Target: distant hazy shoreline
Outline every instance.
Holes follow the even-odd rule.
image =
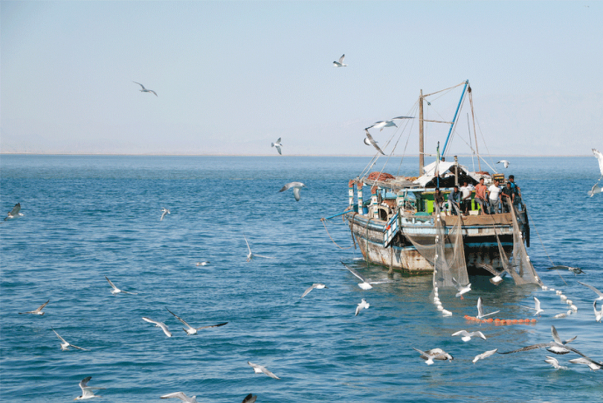
[[[162,157],[171,156],[175,157],[179,156],[188,157],[272,157],[276,158],[291,157],[373,157],[373,154],[321,154],[317,155],[311,154],[297,154],[285,155],[263,154],[161,154],[157,153],[141,154],[127,154],[117,153],[113,154],[101,153],[29,153],[7,152],[0,152],[0,156],[8,155],[51,156],[125,156],[140,157],[157,156]],[[496,154],[490,155],[482,154],[482,157],[492,157],[496,158],[501,157],[511,158],[518,157],[544,157],[548,158],[569,157],[592,157],[592,154],[574,155],[524,155]],[[410,154],[403,157],[418,157],[418,154]],[[458,157],[471,157],[471,155],[459,154]],[[402,157],[402,155],[395,155],[392,157]]]

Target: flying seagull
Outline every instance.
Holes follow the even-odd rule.
[[[168,394],[160,397],[160,399],[164,399],[177,398],[181,400],[186,403],[198,403],[196,399],[196,396],[188,397],[182,392],[176,392],[174,393]]]
[[[597,159],[599,164],[599,168],[601,173],[599,180],[603,179],[603,154],[594,148],[592,149],[593,153]]]
[[[273,143],[271,143],[271,147],[276,147],[277,150],[280,155],[282,155],[281,148],[283,145],[281,143],[281,138],[279,137],[277,141]]]
[[[596,322],[601,322],[603,318],[603,307],[600,312],[598,311],[597,310],[597,301],[599,300],[595,300],[593,303],[594,312],[595,316]]]
[[[534,315],[534,316],[539,315],[545,310],[541,309],[541,304],[539,300],[535,297],[533,297],[535,302],[535,306],[534,308],[523,306],[526,308],[531,309],[536,311]]]
[[[584,364],[588,366],[593,371],[600,370],[603,365],[603,363],[594,361],[588,357],[584,356],[584,357],[577,358],[575,359],[569,360],[570,363],[575,364]]]
[[[313,285],[306,289],[304,293],[302,294],[301,298],[303,298],[307,295],[314,289],[320,289],[329,288],[324,284],[318,283],[314,283]]]
[[[502,163],[504,167],[504,168],[508,168],[509,164],[510,164],[509,161],[505,160],[501,160],[497,162],[497,164],[500,163]]]
[[[562,265],[557,265],[559,266],[555,266],[547,268],[547,270],[567,270],[571,272],[575,275],[584,273],[583,270],[577,267],[573,267]]]
[[[507,352],[501,353],[499,354],[508,354],[542,348],[544,347],[550,352],[561,355],[573,352],[585,357],[584,354],[580,353],[579,351],[567,346],[567,344],[575,340],[577,336],[562,342],[554,326],[551,326],[551,330],[554,341],[547,343],[541,343],[528,346],[515,350]]]
[[[175,316],[178,320],[184,324],[187,328],[183,328],[183,329],[187,335],[196,335],[199,330],[210,328],[218,327],[226,325],[228,322],[218,324],[214,325],[200,327],[198,328],[194,328],[192,327],[181,318],[166,308],[171,314]]]
[[[75,400],[85,400],[93,398],[102,397],[94,394],[93,390],[103,390],[106,388],[96,387],[91,387],[87,386],[88,382],[91,380],[91,376],[84,378],[79,384],[79,386],[82,390],[82,395],[74,399]]]
[[[471,291],[471,282],[466,285],[461,285],[453,276],[452,278],[452,282],[456,289],[457,287],[458,293],[454,295],[463,299],[463,294],[467,293],[467,292]]]
[[[251,261],[254,257],[258,257],[270,259],[274,259],[274,257],[270,257],[252,253],[250,246],[244,234],[244,238],[246,242],[248,249],[247,262]]]
[[[147,317],[143,317],[141,318],[145,321],[156,325],[156,327],[160,327],[163,331],[167,337],[172,337],[172,333],[168,330],[168,326],[161,322],[155,321]]]
[[[108,278],[109,277],[105,276],[106,280],[108,281],[112,288],[112,289],[111,293],[114,295],[121,293],[128,294],[137,295],[137,293],[129,292],[121,290],[114,285]]]
[[[370,144],[371,145],[379,152],[383,155],[385,155],[385,153],[381,150],[377,144],[377,142],[373,139],[371,135],[368,131],[369,130],[365,129],[366,137],[364,140],[365,144]]]
[[[355,312],[355,316],[357,316],[362,309],[368,309],[370,306],[370,304],[366,302],[365,298],[364,300],[363,298],[359,304],[358,304],[356,309]]]
[[[392,127],[397,127],[397,126],[394,121],[395,120],[410,119],[414,119],[414,117],[404,116],[397,116],[399,117],[395,117],[390,120],[382,121],[378,121],[376,122],[372,125],[366,128],[366,130],[373,128],[378,129],[383,130],[383,128]]]
[[[424,359],[427,365],[432,365],[434,362],[434,360],[441,360],[446,361],[444,360],[452,361],[453,357],[440,348],[437,348],[426,351],[422,351],[413,347],[413,349],[421,354],[420,357]]]
[[[487,358],[488,357],[489,357],[497,352],[497,349],[493,349],[495,350],[490,350],[478,355],[474,358],[472,362],[475,364],[478,360]]]
[[[251,393],[247,395],[242,402],[243,403],[254,403],[256,401],[257,397],[257,395],[252,395]]]
[[[137,82],[133,82],[141,86],[143,88],[139,91],[142,92],[146,92],[155,94],[157,96],[156,92],[152,90],[146,89],[143,84]]]
[[[162,208],[162,214],[160,220],[161,221],[163,220],[166,214],[171,214],[169,209],[166,208]]]
[[[8,221],[6,220],[14,218],[19,217],[24,215],[21,213],[20,212],[21,207],[20,203],[17,203],[10,212],[7,213],[7,217],[4,218],[4,221]]]
[[[597,182],[591,189],[592,190],[588,191],[588,195],[591,197],[593,197],[595,194],[602,193],[603,190],[602,189],[600,186],[599,187]]]
[[[496,286],[503,282],[503,279],[504,271],[499,272],[494,269],[492,265],[482,263],[476,265],[477,267],[482,268],[491,273],[494,277],[489,280],[492,284],[496,285]]]
[[[452,334],[452,336],[454,336],[461,335],[464,342],[468,342],[472,337],[477,336],[485,340],[486,340],[486,338],[484,334],[480,331],[472,332],[470,333],[465,330],[461,330]]]
[[[345,54],[343,54],[339,59],[339,61],[333,61],[334,67],[347,67],[347,64],[343,64],[344,58],[345,58]]]
[[[277,379],[281,379],[278,377],[270,371],[265,367],[257,364],[254,364],[248,361],[247,363],[251,366],[256,374],[263,373],[272,378]]]
[[[497,313],[501,311],[500,310],[487,314],[484,315],[483,312],[483,305],[481,297],[478,297],[477,306],[478,313],[477,318],[480,319]]]
[[[293,188],[293,193],[296,201],[300,201],[300,189],[305,186],[303,183],[299,182],[291,182],[286,184],[278,191],[281,192],[285,191],[291,188]]]
[[[598,296],[596,300],[603,300],[603,293],[594,287],[585,283],[581,282],[577,282],[580,284],[587,287],[596,293]]]
[[[361,289],[366,290],[371,289],[373,285],[389,283],[390,283],[394,282],[391,280],[373,281],[369,281],[360,274],[359,272],[352,268],[346,265],[345,263],[341,262],[343,266],[359,279],[363,282],[358,284],[358,285]]]
[[[61,350],[63,351],[68,350],[69,347],[71,347],[85,351],[89,351],[85,349],[71,344],[68,342],[62,337],[53,329],[51,328],[53,331],[62,342],[61,345]]]
[[[21,312],[18,314],[30,314],[39,315],[41,316],[45,314],[45,312],[42,312],[42,310],[49,302],[49,300],[43,304],[35,310],[26,312]]]
[[[567,367],[559,365],[559,363],[557,359],[553,357],[547,356],[547,359],[543,361],[553,366],[556,369],[568,369]]]

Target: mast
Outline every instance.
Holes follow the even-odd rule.
[[[423,93],[422,88],[420,92],[419,107],[419,164],[419,176],[423,175],[424,161],[424,130],[423,125],[424,127],[423,114]]]

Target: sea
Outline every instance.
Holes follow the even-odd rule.
[[[590,198],[587,193],[600,177],[595,157],[510,157],[508,170],[487,157],[490,166],[515,177],[529,211],[531,230],[530,258],[545,285],[563,292],[579,310],[563,319],[553,317],[570,309],[555,292],[532,286],[515,286],[509,278],[496,288],[484,277],[471,277],[472,289],[461,301],[452,290],[440,290],[442,305],[454,315],[444,318],[433,303],[431,276],[387,275],[387,268],[363,261],[341,217],[320,221],[343,211],[348,206],[348,181],[359,175],[371,160],[364,157],[294,157],[1,155],[0,212],[7,213],[19,202],[23,216],[0,223],[0,400],[4,402],[68,402],[81,395],[78,383],[89,375],[101,402],[153,402],[172,392],[183,392],[200,402],[239,403],[249,392],[257,396],[257,402],[603,402],[603,372],[567,362],[578,354],[555,355],[541,349],[491,357],[472,363],[474,356],[494,348],[503,353],[525,346],[552,341],[551,326],[555,326],[563,340],[578,336],[571,346],[595,360],[603,361],[603,323],[596,323],[592,306],[597,294],[577,282],[588,283],[603,291],[603,193]],[[481,295],[487,312],[499,310],[496,319],[537,319],[530,325],[476,324],[463,317],[476,315],[476,301]],[[386,168],[379,160],[372,170],[404,175],[417,175],[418,157],[392,158]],[[363,291],[341,260],[372,280],[391,279],[395,281]],[[443,349],[455,358],[428,366],[415,350]],[[195,328],[229,322],[188,337],[169,309]],[[278,191],[291,180],[305,183],[299,203],[290,191]],[[467,343],[451,334],[462,329],[482,332],[488,339],[474,338]],[[266,367],[281,379],[255,374],[247,361]],[[62,350],[53,329],[69,342],[86,350]],[[174,335],[170,338],[142,316],[165,323]],[[546,269],[554,265],[578,266],[584,274]],[[33,310],[49,300],[44,316],[18,314]],[[113,295],[106,277],[122,289],[136,294]],[[300,295],[314,283],[323,283],[329,288],[312,290],[303,300]],[[553,355],[565,369],[555,369],[543,360]],[[246,237],[253,252],[270,258],[255,257],[248,263]],[[355,309],[363,298],[371,305],[355,317]],[[534,297],[540,299],[544,313],[534,316]],[[478,162],[465,158],[460,162],[470,167]],[[162,207],[171,210],[162,221]]]

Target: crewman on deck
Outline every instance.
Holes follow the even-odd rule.
[[[434,198],[434,203],[440,208],[440,212],[442,209],[445,201],[443,196],[439,188],[436,188]]]
[[[499,187],[499,182],[495,178],[492,185],[488,189],[489,194],[490,214],[497,214],[499,211],[499,205],[501,197],[501,190]]]
[[[510,212],[510,210],[514,203],[513,201],[515,195],[512,188],[511,187],[511,183],[507,182],[505,187],[502,190],[501,194],[502,208],[502,213],[506,213]]]
[[[464,215],[468,215],[470,210],[471,198],[472,192],[474,188],[471,184],[470,186],[467,181],[464,181],[463,185],[460,189],[462,199],[461,203],[461,209]]]
[[[517,208],[515,209],[519,210],[521,206],[521,210],[523,210],[523,205],[521,195],[521,190],[519,186],[515,183],[514,179],[514,175],[509,175],[508,180],[511,184],[511,188],[513,189],[514,194],[513,205]]]
[[[487,188],[484,183],[484,178],[481,178],[479,182],[480,183],[475,186],[476,193],[475,200],[477,201],[481,208],[480,209],[480,213],[478,214],[488,214],[487,192]]]
[[[449,207],[452,215],[455,215],[460,214],[461,209],[460,211],[461,194],[457,185],[455,185],[453,189],[454,190],[450,192],[448,200],[449,202]]]

